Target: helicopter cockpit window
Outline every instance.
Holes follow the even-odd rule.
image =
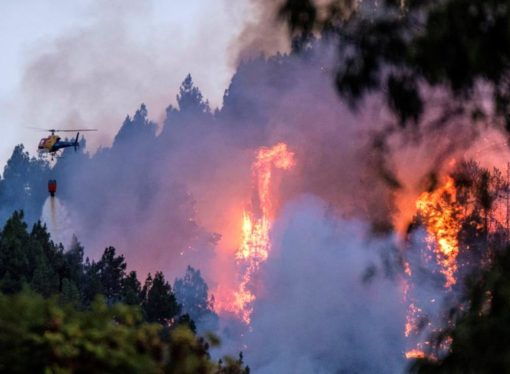
[[[39,145],[40,148],[44,147],[46,140],[45,138],[44,138],[40,140]]]

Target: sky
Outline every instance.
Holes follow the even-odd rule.
[[[234,72],[238,54],[238,40],[247,23],[253,22],[253,3],[249,0],[190,0],[186,1],[164,0],[73,0],[1,0],[0,5],[0,48],[2,55],[0,62],[0,126],[2,133],[0,144],[0,172],[16,144],[23,143],[31,154],[35,154],[37,143],[44,133],[31,130],[26,127],[53,128],[99,128],[99,132],[89,134],[87,138],[90,150],[109,145],[127,114],[133,114],[142,102],[148,105],[150,117],[160,124],[167,105],[175,103],[175,96],[184,78],[189,72],[213,108],[221,106],[223,94]]]

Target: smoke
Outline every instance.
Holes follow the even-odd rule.
[[[188,263],[202,270],[212,289],[226,282],[230,282],[235,265],[233,255],[239,243],[243,210],[250,202],[253,190],[251,165],[260,146],[271,146],[283,140],[296,156],[296,169],[289,173],[275,173],[272,194],[276,212],[285,201],[304,192],[313,193],[329,203],[337,214],[369,220],[374,214],[387,219],[390,211],[390,190],[368,164],[366,155],[370,142],[370,130],[379,124],[373,111],[355,115],[339,101],[329,75],[323,70],[333,63],[335,57],[331,48],[319,45],[307,59],[295,55],[267,60],[258,58],[240,66],[226,94],[224,105],[218,113],[204,112],[202,105],[192,100],[189,108],[178,103],[176,109],[170,109],[158,135],[157,125],[149,120],[145,106],[124,122],[112,147],[103,149],[93,156],[78,152],[66,151],[55,167],[55,177],[59,183],[59,196],[68,208],[78,236],[85,246],[89,256],[98,257],[106,245],[114,245],[125,255],[129,264],[143,273],[162,269],[174,277],[179,275]]]
[[[128,111],[143,102],[149,105],[157,119],[162,119],[167,105],[175,102],[175,93],[183,77],[190,71],[216,107],[221,104],[221,95],[231,76],[233,68],[228,66],[225,51],[236,33],[239,21],[224,9],[229,6],[226,1],[205,4],[199,1],[193,1],[186,5],[154,1],[118,0],[107,2],[92,0],[80,15],[80,27],[70,28],[60,35],[51,39],[43,39],[30,51],[21,83],[20,95],[22,123],[44,128],[74,128],[83,127],[100,129],[99,135],[89,138],[89,149],[94,151],[97,147],[111,144],[120,123]]]
[[[99,257],[106,245],[112,245],[125,255],[128,263],[142,274],[162,270],[171,278],[179,276],[188,264],[201,269],[212,291],[221,287],[232,288],[236,286],[234,254],[240,241],[243,209],[249,205],[253,192],[252,166],[258,148],[284,141],[296,156],[296,167],[289,173],[275,173],[271,194],[276,215],[286,202],[304,193],[310,193],[325,201],[335,216],[372,223],[382,222],[390,227],[396,214],[395,205],[399,192],[391,188],[381,176],[377,161],[379,156],[372,146],[374,131],[380,128],[389,117],[379,98],[369,98],[362,112],[355,113],[339,100],[332,79],[336,57],[335,49],[327,44],[317,42],[305,53],[256,59],[242,63],[237,70],[225,95],[223,106],[217,112],[208,111],[204,99],[196,95],[196,87],[183,87],[183,96],[167,112],[164,121],[158,125],[150,121],[147,107],[143,106],[123,123],[111,148],[103,148],[94,155],[66,150],[53,170],[59,185],[59,197],[68,210],[77,235],[91,257]],[[424,149],[399,149],[400,171],[411,170],[414,177],[425,174],[430,153],[420,164]],[[440,152],[450,144],[437,142],[434,152]],[[92,92],[95,84],[87,84]]]
[[[261,57],[240,63],[225,94],[223,106],[216,111],[209,111],[196,86],[185,83],[176,103],[165,98],[166,82],[158,82],[158,67],[167,74],[170,65],[155,65],[143,54],[134,56],[126,40],[127,26],[108,18],[108,11],[97,27],[62,40],[59,49],[38,61],[28,73],[27,83],[37,98],[47,95],[55,106],[65,108],[61,113],[99,116],[85,124],[114,130],[121,122],[112,113],[137,108],[142,99],[158,112],[162,102],[173,104],[159,124],[150,121],[145,105],[124,121],[111,147],[101,149],[94,155],[66,150],[54,169],[62,205],[67,207],[74,230],[89,256],[98,258],[105,246],[113,244],[140,275],[162,269],[169,280],[181,275],[188,264],[201,270],[212,291],[222,288],[237,289],[235,253],[240,240],[243,209],[250,203],[253,191],[251,166],[258,148],[284,141],[297,160],[292,171],[274,174],[271,196],[277,219],[273,234],[273,250],[258,279],[263,288],[257,295],[251,333],[246,336],[250,364],[262,372],[333,372],[397,372],[403,368],[403,332],[405,308],[398,282],[387,277],[380,257],[391,254],[391,242],[367,240],[367,233],[374,223],[390,226],[404,213],[395,208],[403,197],[417,192],[419,181],[457,139],[438,133],[429,138],[435,148],[401,145],[398,138],[391,146],[398,153],[382,152],[373,147],[375,133],[392,119],[379,97],[370,97],[363,105],[364,111],[354,112],[338,98],[332,79],[337,56],[333,47],[318,41],[301,54]],[[112,63],[79,63],[78,45],[85,47],[97,61],[105,50],[96,44],[112,46]],[[381,157],[395,167],[404,188],[396,190],[381,176]],[[110,96],[119,88],[119,94],[130,96],[126,101]],[[45,205],[43,216],[52,221],[51,208]],[[63,235],[57,215],[54,232]],[[58,89],[47,91],[48,81]],[[307,193],[315,198],[298,198]],[[142,5],[140,16],[146,11]]]
[[[256,373],[290,372],[295,373],[365,373],[369,372],[390,373],[401,372],[405,364],[403,356],[405,349],[402,328],[405,322],[405,309],[397,279],[387,278],[381,256],[392,251],[392,241],[369,241],[366,225],[358,221],[338,220],[328,215],[327,204],[316,198],[308,196],[297,199],[286,206],[273,231],[273,248],[270,259],[261,270],[259,280],[263,286],[256,303],[252,320],[252,332],[247,334],[247,351],[248,363]],[[367,277],[370,268],[373,275]]]
[[[272,56],[279,52],[282,53],[290,51],[290,46],[287,27],[284,22],[278,22],[278,14],[280,9],[283,4],[283,0],[249,0],[244,4],[242,11],[249,16],[246,21],[242,30],[231,45],[231,58],[233,66],[238,66],[241,61],[250,59],[262,54],[266,56]]]

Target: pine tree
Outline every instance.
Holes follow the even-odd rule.
[[[114,139],[114,146],[125,145],[130,145],[133,141],[138,143],[153,140],[155,137],[157,126],[156,124],[148,119],[148,111],[145,104],[141,104],[140,108],[137,110],[132,118],[128,115],[124,121],[121,128]]]
[[[104,295],[104,290],[100,279],[99,268],[97,263],[93,261],[92,262],[87,258],[84,265],[84,271],[81,292],[81,302],[82,306],[86,307],[90,306],[93,301],[97,295]]]
[[[197,114],[206,113],[210,113],[210,108],[208,102],[204,100],[203,96],[199,88],[194,86],[193,80],[190,74],[188,74],[180,86],[179,93],[176,98],[179,106],[179,110],[183,113],[192,113]]]
[[[168,325],[180,312],[180,306],[177,302],[175,296],[172,292],[171,287],[165,279],[162,272],[157,272],[152,280],[150,273],[148,276],[143,289],[144,299],[142,307],[145,317],[148,322],[157,322],[164,325]]]
[[[72,238],[71,244],[68,251],[64,253],[66,268],[66,277],[71,281],[80,289],[83,280],[84,266],[84,249],[83,247],[74,234]]]
[[[80,292],[77,285],[72,281],[66,278],[62,282],[62,290],[60,294],[60,301],[65,304],[69,304],[77,308],[80,304]]]
[[[189,314],[193,320],[197,321],[204,316],[212,312],[213,307],[212,306],[208,296],[208,287],[201,275],[199,270],[196,270],[189,265],[183,278],[176,279],[174,283],[174,290],[177,300],[182,306],[183,311]]]
[[[7,293],[12,293],[20,291],[23,284],[28,282],[27,275],[31,274],[29,254],[27,250],[30,239],[29,235],[27,231],[27,226],[23,219],[24,216],[23,211],[15,211],[5,225],[0,237],[0,291]]]
[[[5,222],[12,211],[22,209],[25,214],[25,219],[30,223],[35,222],[40,216],[44,200],[47,198],[47,191],[44,184],[49,174],[49,165],[47,161],[41,159],[31,158],[25,150],[23,145],[17,145],[14,150],[4,169],[0,199],[0,222]]]
[[[59,293],[60,285],[59,278],[54,269],[48,261],[46,257],[41,256],[36,266],[30,285],[32,290],[46,297]]]
[[[126,269],[127,266],[123,255],[116,256],[116,251],[114,247],[107,247],[105,250],[99,262],[97,263],[99,280],[102,286],[103,293],[109,304],[120,301],[122,293],[122,285]]]
[[[143,298],[142,290],[141,285],[137,278],[137,275],[135,271],[131,271],[122,281],[122,302],[129,305],[141,305]]]

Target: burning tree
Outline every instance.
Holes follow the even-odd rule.
[[[421,194],[416,204],[418,214],[413,224],[414,228],[422,226],[426,231],[425,246],[416,248],[422,253],[418,262],[411,257],[406,260],[406,272],[408,279],[405,288],[405,298],[409,305],[408,323],[406,327],[406,336],[417,335],[426,327],[430,333],[437,334],[438,326],[433,324],[426,312],[427,306],[419,303],[412,295],[412,288],[419,280],[414,273],[427,272],[440,273],[444,280],[442,293],[451,296],[448,306],[456,308],[463,304],[457,295],[465,292],[464,280],[489,266],[496,251],[506,245],[508,238],[508,227],[505,223],[508,216],[508,183],[503,179],[500,171],[495,168],[492,172],[481,167],[474,161],[461,163],[436,189]],[[419,349],[414,349],[407,353],[407,358],[440,357],[448,348],[447,339],[444,339],[441,346],[432,352],[430,348],[431,341],[418,343]],[[455,323],[451,318],[447,318],[447,324],[451,326]]]
[[[502,176],[501,172],[495,168],[492,172],[482,167],[474,161],[460,163],[450,175],[446,177],[444,183],[432,191],[422,193],[418,199],[416,205],[418,214],[412,227],[423,226],[427,232],[427,244],[435,254],[435,258],[445,279],[445,287],[449,288],[457,284],[456,273],[462,269],[462,275],[469,274],[475,268],[485,263],[490,257],[493,249],[500,246],[507,240],[509,227],[507,221],[508,214],[507,200],[509,196],[508,183]]]
[[[454,180],[448,176],[445,184],[434,191],[428,192],[424,192],[419,198],[416,204],[420,217],[425,226],[428,233],[427,241],[434,250],[436,260],[440,267],[440,270],[446,279],[445,284],[446,289],[452,286],[457,282],[455,277],[457,270],[457,257],[459,253],[459,246],[458,235],[461,227],[462,213],[462,207],[457,200],[457,193]]]
[[[244,323],[249,324],[252,311],[252,304],[256,298],[253,289],[255,285],[255,277],[261,264],[267,260],[271,247],[269,236],[274,213],[273,204],[271,200],[271,183],[273,169],[290,170],[295,164],[294,153],[290,151],[285,143],[279,143],[270,148],[263,147],[259,149],[252,167],[254,183],[254,194],[251,209],[243,212],[242,223],[242,239],[235,256],[241,270],[239,287],[233,294],[233,300],[219,303],[218,309],[232,312],[241,318]]]

